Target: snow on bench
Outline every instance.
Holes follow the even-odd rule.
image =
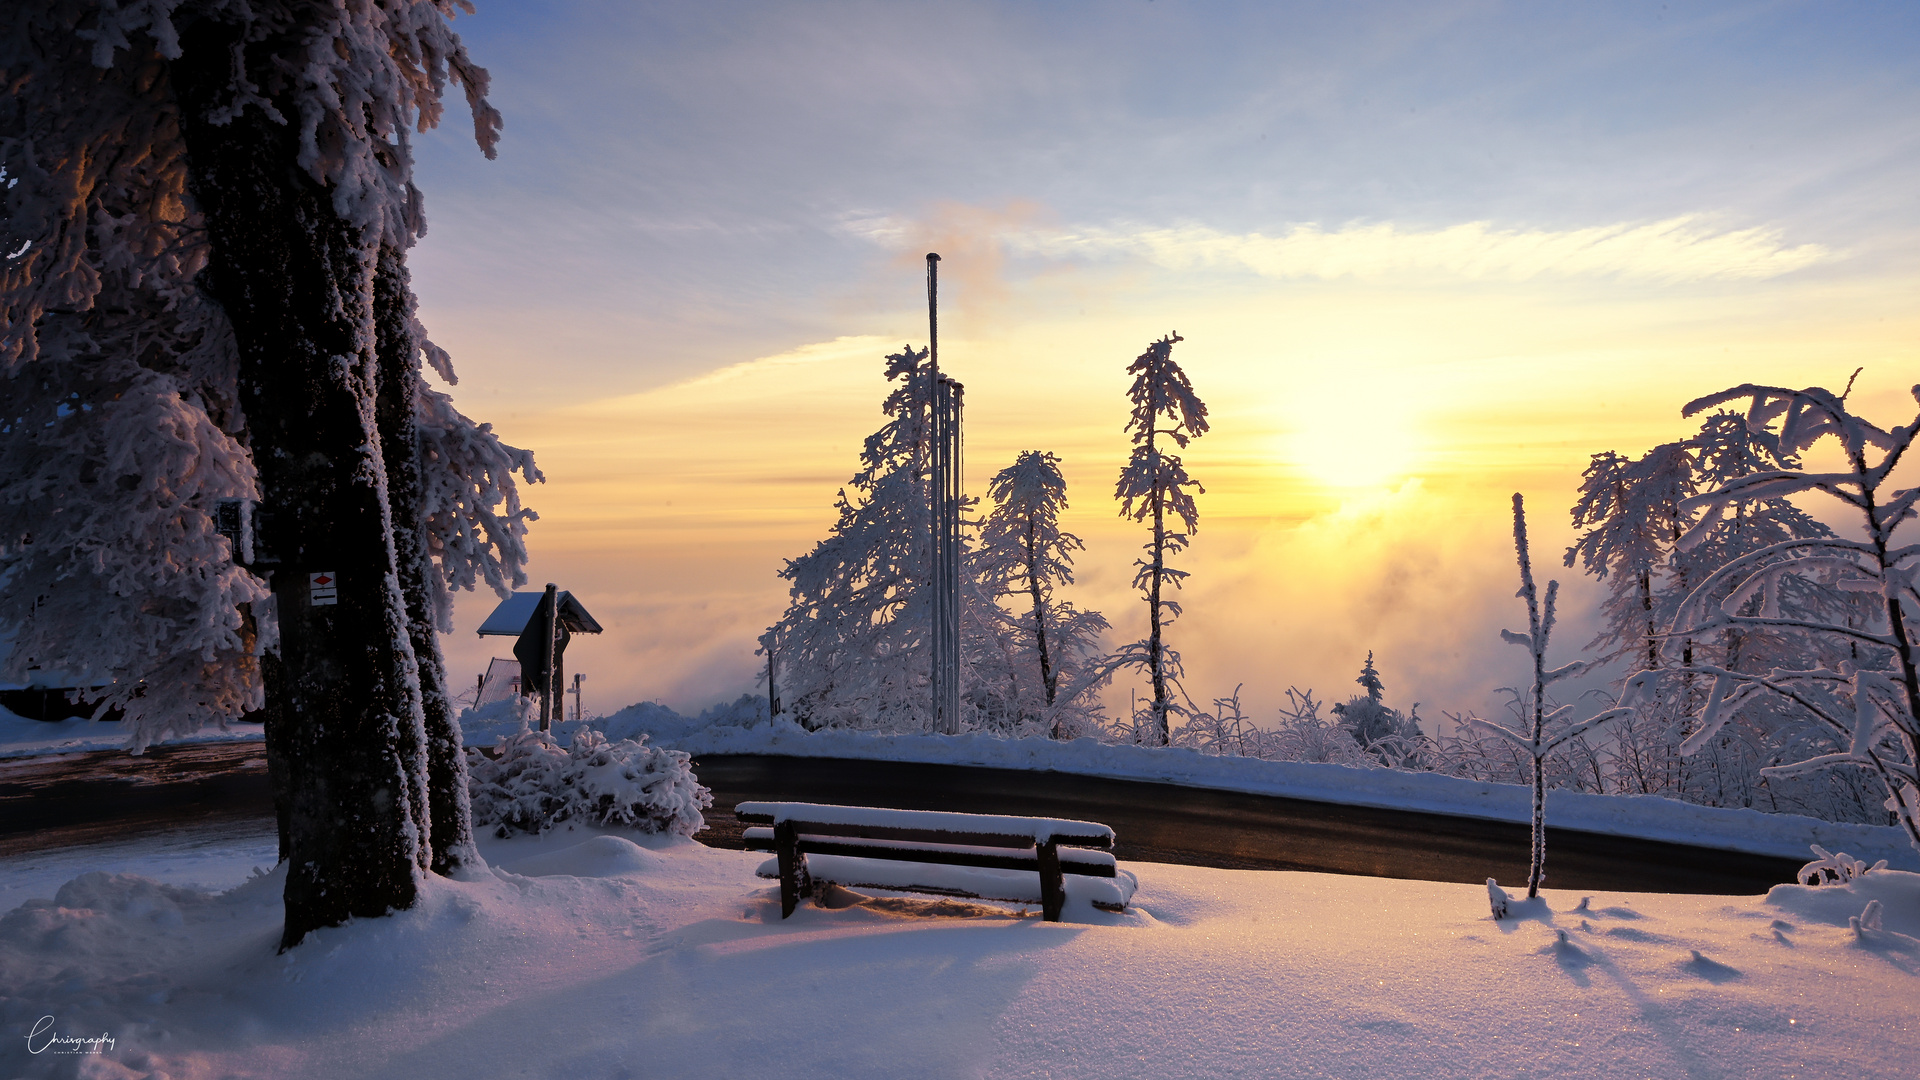
[[[1102,824],[1075,820],[903,810],[806,803],[745,802],[736,806],[736,818],[752,826],[743,831],[747,850],[772,851],[776,857],[759,868],[759,875],[780,880],[783,919],[820,883],[1039,904],[1047,921],[1060,920],[1066,894],[1065,875],[1074,875],[1076,896],[1085,891],[1094,907],[1121,912],[1133,893],[1133,876],[1119,871],[1110,850],[1114,832]]]

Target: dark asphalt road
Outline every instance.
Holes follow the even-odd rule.
[[[263,743],[256,741],[195,744],[154,748],[138,758],[118,750],[0,760],[0,855],[126,838],[205,824],[257,819],[273,816]]]
[[[1096,820],[1116,829],[1118,858],[1248,869],[1304,870],[1442,881],[1524,881],[1529,830],[1523,825],[1056,773],[907,763],[761,756],[709,756],[696,759],[696,772],[716,797],[702,841],[721,847],[741,846],[732,806],[753,799],[834,802],[951,811],[1011,813]],[[260,742],[159,748],[139,759],[117,752],[0,760],[0,855],[178,829],[188,825],[267,817],[272,812]],[[1549,828],[1548,884],[1555,888],[1749,894],[1792,879],[1800,861]]]

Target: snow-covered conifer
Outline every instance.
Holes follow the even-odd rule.
[[[1566,552],[1565,565],[1572,567],[1578,559],[1586,572],[1611,583],[1608,598],[1603,605],[1604,628],[1591,647],[1607,648],[1609,657],[1633,655],[1639,667],[1660,666],[1661,629],[1667,613],[1660,610],[1658,591],[1672,543],[1684,529],[1678,505],[1692,492],[1693,462],[1692,449],[1682,442],[1660,445],[1632,462],[1612,451],[1592,455],[1572,515],[1574,527],[1586,530]]]
[[[1136,561],[1135,587],[1143,591],[1149,614],[1149,637],[1122,647],[1118,657],[1120,664],[1145,670],[1153,696],[1133,719],[1137,739],[1161,746],[1170,744],[1170,714],[1185,711],[1173,700],[1172,689],[1182,672],[1179,654],[1164,644],[1163,629],[1180,614],[1181,605],[1163,595],[1168,587],[1178,588],[1189,573],[1167,565],[1167,557],[1184,549],[1197,525],[1197,509],[1192,492],[1205,490],[1187,474],[1179,455],[1169,452],[1166,440],[1181,449],[1208,430],[1207,408],[1194,392],[1187,374],[1172,358],[1172,345],[1185,339],[1172,333],[1152,344],[1126,370],[1135,378],[1128,391],[1132,407],[1126,429],[1132,435],[1133,451],[1117,482],[1115,496],[1122,503],[1121,515],[1137,521],[1152,520],[1152,532],[1145,548],[1148,557]],[[1177,518],[1183,532],[1169,528],[1168,516]]]
[[[978,559],[982,584],[997,599],[1008,600],[1028,612],[1016,619],[1019,654],[1015,662],[1016,692],[1023,712],[1041,717],[1049,736],[1066,739],[1090,733],[1099,726],[1096,690],[1111,671],[1100,659],[1100,635],[1109,627],[1100,612],[1082,611],[1053,595],[1058,585],[1073,583],[1072,553],[1084,546],[1077,536],[1059,529],[1059,514],[1066,506],[1065,481],[1055,454],[1026,450],[989,482],[989,495],[995,505],[983,523]]]
[[[930,374],[926,349],[905,348],[886,357],[885,377],[896,384],[882,405],[888,421],[862,444],[859,470],[836,498],[837,518],[828,535],[806,554],[787,561],[779,574],[790,586],[790,607],[769,634],[778,642],[777,666],[782,709],[807,726],[921,731],[932,721],[927,686],[928,611],[925,582],[930,556],[930,525],[927,487],[930,427],[928,409]]]
[[[1743,416],[1720,410],[1705,418],[1697,435],[1664,445],[1633,461],[1611,453],[1595,455],[1573,513],[1575,525],[1589,527],[1567,554],[1611,587],[1603,609],[1607,624],[1593,645],[1631,664],[1627,672],[1675,666],[1679,673],[1640,698],[1638,714],[1615,725],[1600,744],[1575,743],[1571,749],[1587,751],[1589,777],[1561,762],[1549,768],[1585,790],[1660,793],[1712,805],[1753,806],[1845,815],[1855,793],[1845,786],[1803,777],[1765,782],[1758,770],[1773,759],[1796,756],[1817,734],[1779,702],[1757,702],[1704,747],[1683,758],[1681,723],[1699,709],[1707,685],[1691,667],[1707,660],[1752,672],[1801,663],[1805,639],[1774,628],[1724,628],[1702,635],[1666,635],[1679,604],[1693,586],[1733,559],[1792,538],[1827,535],[1826,527],[1784,498],[1733,501],[1689,550],[1676,550],[1676,541],[1700,516],[1682,508],[1687,496],[1754,473],[1795,466],[1791,453],[1783,456],[1775,432],[1751,428]],[[1857,600],[1809,581],[1796,581],[1780,597],[1787,611],[1835,615]]]
[[[1383,764],[1394,766],[1406,765],[1417,755],[1421,734],[1417,723],[1384,702],[1384,685],[1374,664],[1373,653],[1369,651],[1361,673],[1355,680],[1365,692],[1333,707],[1340,724],[1352,735],[1354,742]]]

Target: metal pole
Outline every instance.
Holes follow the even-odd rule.
[[[960,728],[959,691],[959,565],[960,561],[959,520],[963,483],[960,454],[961,385],[940,373],[938,360],[937,253],[927,254],[929,322],[929,394],[928,409],[930,450],[929,505],[930,544],[929,591],[930,686],[935,731],[956,734]]]
[[[550,731],[553,716],[554,677],[555,663],[555,639],[557,627],[557,598],[556,585],[547,582],[542,604],[547,620],[546,626],[540,713],[540,731]]]
[[[946,602],[943,534],[945,482],[942,467],[942,408],[938,359],[937,314],[937,276],[939,257],[936,252],[926,255],[929,323],[928,429],[930,474],[929,479],[929,565],[928,569],[929,607],[929,671],[932,720],[934,732],[947,732],[947,718],[945,714],[945,612]]]

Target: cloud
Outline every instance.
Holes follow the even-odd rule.
[[[889,275],[924,270],[926,253],[940,253],[941,310],[954,307],[976,335],[1000,319],[1013,296],[1005,266],[1009,238],[1027,235],[1044,228],[1045,210],[1036,202],[1013,199],[995,207],[945,200],[933,203],[923,214],[911,218],[883,215],[853,215],[843,219],[842,228],[892,252],[888,265]]]
[[[1045,228],[1028,223],[1035,211],[1024,203],[1016,214],[944,205],[930,223],[880,217],[849,219],[847,229],[884,246],[899,247],[905,239],[964,224],[969,250],[993,252],[985,264],[990,275],[1001,271],[1000,247],[1015,255],[1070,262],[1140,260],[1172,271],[1243,271],[1269,278],[1372,280],[1411,277],[1513,282],[1550,278],[1587,277],[1672,283],[1715,280],[1765,280],[1834,260],[1838,254],[1821,244],[1786,245],[1780,228],[1759,226],[1742,229],[1715,228],[1703,215],[1684,215],[1653,222],[1626,222],[1563,230],[1502,228],[1483,220],[1434,229],[1403,228],[1392,223],[1353,224],[1329,231],[1314,223],[1295,225],[1282,234],[1230,233],[1200,225]]]
[[[668,395],[686,392],[699,393],[715,386],[745,380],[753,381],[777,373],[817,368],[854,358],[868,359],[885,354],[890,341],[873,335],[843,335],[829,342],[809,343],[779,354],[731,364],[670,386],[629,397],[628,402],[646,402]],[[606,406],[595,405],[602,412]]]
[[[1402,229],[1390,223],[1348,226],[1328,232],[1316,224],[1297,225],[1283,235],[1232,234],[1201,226],[1135,229],[1095,229],[1049,234],[1030,232],[1008,236],[1010,247],[1056,258],[1137,257],[1172,270],[1241,268],[1269,278],[1373,279],[1405,275],[1439,275],[1470,280],[1522,281],[1545,277],[1597,276],[1665,282],[1769,279],[1832,259],[1834,254],[1819,244],[1785,247],[1779,229],[1762,227],[1716,231],[1695,214],[1647,224],[1622,223],[1569,230],[1500,229],[1483,220],[1432,230]]]

